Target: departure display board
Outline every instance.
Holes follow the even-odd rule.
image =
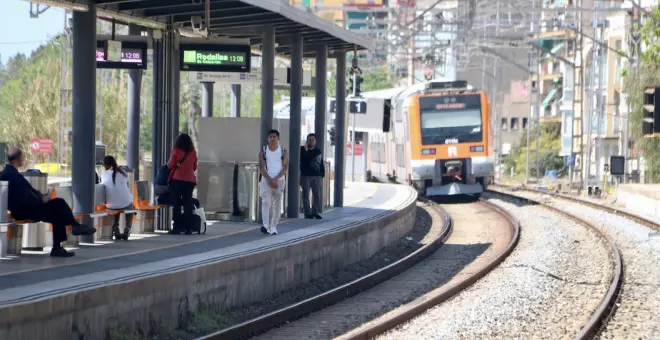
[[[250,72],[250,61],[251,57],[250,46],[246,45],[224,45],[202,44],[180,44],[181,58],[181,71],[188,71],[225,72],[239,72],[243,73]]]
[[[104,41],[97,41],[96,56],[97,68],[104,69],[147,69],[147,43],[143,42],[122,42],[121,55],[121,61],[117,62],[109,61],[105,60],[104,53]]]

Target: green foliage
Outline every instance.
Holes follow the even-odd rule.
[[[558,176],[564,175],[567,171],[563,164],[563,157],[558,155],[561,148],[561,123],[554,122],[542,123],[540,127],[539,148],[539,172],[540,176],[544,175],[545,171],[553,170],[557,171]],[[516,175],[524,175],[526,167],[527,147],[527,130],[525,130],[522,135],[518,144],[512,148],[509,154],[504,158],[505,172],[508,173],[513,166]],[[536,148],[536,141],[532,139],[530,142],[530,168],[530,176],[535,177],[537,172],[535,165],[536,157],[533,150]]]
[[[642,128],[644,89],[648,87],[655,87],[660,86],[660,26],[654,21],[649,18],[640,31],[641,40],[645,46],[645,50],[641,55],[638,67],[629,71],[623,82],[623,88],[627,94],[627,103],[630,109],[630,124],[631,134],[635,139],[635,146],[643,153],[646,164],[646,180],[655,183],[660,182],[660,138],[642,138]],[[660,18],[660,8],[654,8],[652,13],[656,18]]]

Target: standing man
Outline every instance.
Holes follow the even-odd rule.
[[[323,180],[325,174],[325,170],[322,152],[315,147],[316,141],[316,134],[310,133],[307,137],[307,145],[301,146],[300,157],[301,182],[303,201],[303,206],[305,218],[310,219],[323,219],[319,214],[322,213],[322,201],[321,192]],[[311,188],[312,194],[312,206],[310,212],[310,207],[309,192]]]
[[[279,145],[280,135],[277,130],[270,130],[268,134],[268,145],[263,146],[259,154],[259,169],[261,177],[259,183],[259,190],[262,201],[262,216],[263,224],[260,230],[266,234],[277,235],[277,225],[280,218],[283,192],[285,185],[285,175],[288,169],[288,153],[283,147]]]

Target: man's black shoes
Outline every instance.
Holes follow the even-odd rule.
[[[93,235],[96,231],[96,228],[87,226],[85,225],[80,224],[76,225],[72,225],[72,234],[75,236]]]
[[[75,253],[73,252],[67,251],[66,249],[62,248],[53,248],[51,251],[50,256],[53,257],[71,257],[75,255]]]

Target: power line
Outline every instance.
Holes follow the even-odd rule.
[[[13,45],[24,44],[41,43],[49,41],[47,40],[39,40],[35,41],[31,41],[13,42],[0,42],[0,45]]]

